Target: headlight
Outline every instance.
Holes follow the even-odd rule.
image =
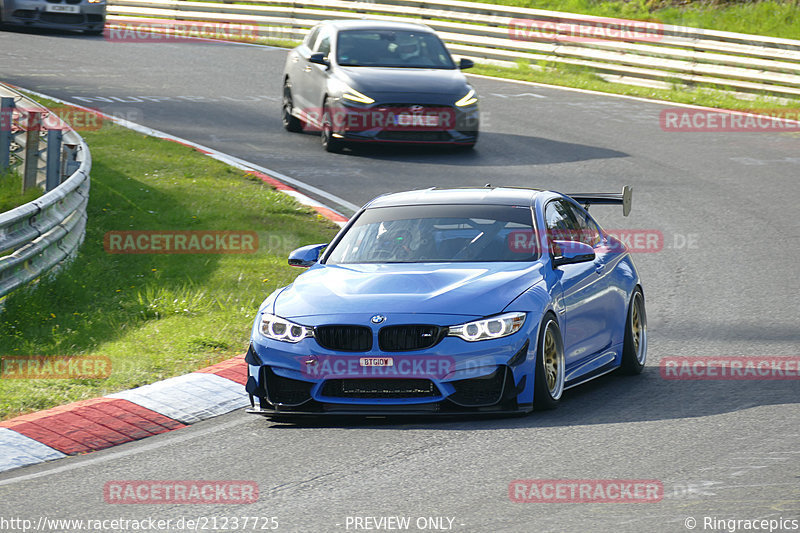
[[[449,327],[448,332],[448,336],[455,336],[470,342],[499,338],[511,335],[519,331],[525,322],[526,314],[522,312],[514,312]]]
[[[305,338],[313,336],[313,329],[308,327],[297,324],[277,316],[265,313],[261,318],[261,322],[259,328],[261,334],[270,339],[292,343],[296,343]]]
[[[475,104],[478,100],[475,94],[475,89],[470,89],[468,93],[463,97],[456,102],[455,103],[456,106],[461,107],[467,106]]]
[[[360,103],[366,104],[370,104],[375,102],[375,100],[364,94],[348,86],[349,85],[342,84],[342,97],[348,100]]]

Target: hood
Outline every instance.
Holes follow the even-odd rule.
[[[280,293],[275,301],[275,314],[286,318],[351,313],[421,313],[463,315],[481,317],[499,313],[518,296],[541,279],[541,263],[518,262],[448,264],[434,267],[429,264],[370,264],[348,265],[317,265],[298,277],[293,284]]]
[[[466,94],[468,85],[465,77],[459,69],[378,68],[348,67],[338,67],[340,78],[353,88],[366,94],[375,93],[386,93],[431,94],[453,96],[457,99]]]

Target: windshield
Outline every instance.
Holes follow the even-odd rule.
[[[434,33],[393,30],[349,30],[338,33],[336,60],[338,64],[344,66],[363,66],[454,69],[455,66],[450,55],[439,38]]]
[[[326,260],[327,264],[373,263],[466,262],[530,261],[538,257],[537,241],[529,236],[534,235],[531,208],[524,206],[475,205],[426,205],[376,208],[366,210],[335,246]]]

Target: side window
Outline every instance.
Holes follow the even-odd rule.
[[[601,242],[602,238],[597,225],[585,211],[571,204],[570,206],[579,225],[580,231],[577,240],[594,247]]]
[[[309,49],[313,49],[313,47],[317,39],[318,35],[320,31],[320,26],[315,26],[307,35],[304,41],[304,45],[308,47]]]
[[[317,53],[323,53],[327,57],[329,54],[331,49],[330,36],[329,34],[325,34],[320,40],[315,51]]]
[[[545,220],[547,227],[548,237],[551,242],[555,240],[579,240],[580,225],[570,204],[562,200],[556,200],[548,203],[545,209]]]

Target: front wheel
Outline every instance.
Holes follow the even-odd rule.
[[[556,407],[564,391],[565,377],[565,360],[563,342],[559,327],[554,316],[547,314],[544,319],[539,333],[534,381],[534,410],[552,409]]]
[[[632,294],[627,315],[621,365],[621,369],[623,373],[634,375],[642,372],[646,362],[647,342],[645,305],[642,290],[637,287]]]
[[[336,153],[341,152],[344,147],[344,143],[333,136],[333,121],[327,101],[324,107],[321,128],[321,141],[323,148],[326,152]]]
[[[284,127],[287,131],[296,133],[302,131],[302,122],[292,114],[293,110],[293,101],[291,89],[288,83],[286,83],[283,90],[282,113],[282,122]]]

